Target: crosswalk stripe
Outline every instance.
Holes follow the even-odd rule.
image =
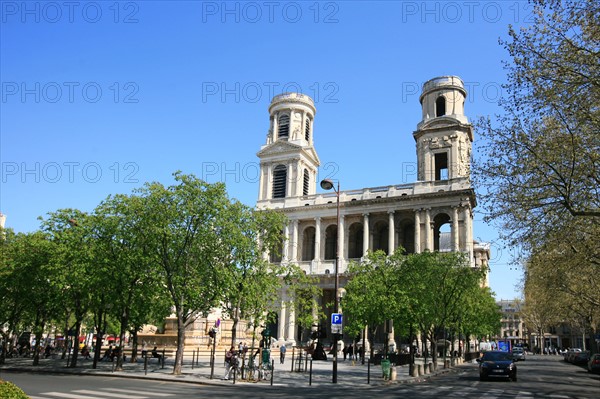
[[[105,398],[95,396],[70,394],[71,393],[50,392],[44,392],[43,395],[47,395],[51,396],[64,398],[71,399],[107,399],[104,397]]]
[[[145,391],[135,390],[124,389],[114,388],[103,388],[103,390],[107,391],[120,392],[130,394],[140,394],[148,396],[156,396],[163,397],[172,396],[175,394],[165,393],[149,392]]]
[[[519,391],[516,397],[517,399],[520,398],[528,398],[533,396],[535,395],[531,392]]]
[[[147,397],[148,396],[138,396],[130,394],[105,392],[100,391],[84,390],[74,390],[73,393],[100,395],[103,397],[108,397],[117,398],[128,399],[126,398],[133,399],[146,399]],[[139,391],[138,394],[139,395]]]

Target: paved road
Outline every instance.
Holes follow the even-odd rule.
[[[181,383],[170,381],[161,381],[101,376],[3,372],[2,377],[21,386],[32,399],[97,399],[208,398],[228,396],[256,398],[350,398],[362,399],[374,397],[381,398],[395,398],[399,397],[416,398],[528,398],[583,399],[600,398],[600,376],[587,374],[584,369],[562,362],[559,357],[530,356],[527,361],[518,363],[519,382],[501,381],[479,381],[476,365],[465,365],[450,373],[441,374],[424,381],[399,384],[394,383],[367,385],[363,383],[337,385],[322,383],[311,387],[276,385],[272,387],[264,383],[234,385],[220,382],[215,385]]]

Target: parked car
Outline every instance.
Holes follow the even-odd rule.
[[[574,348],[569,350],[564,354],[564,360],[570,363],[573,363],[574,358],[580,353],[582,352],[582,350],[578,348]]]
[[[592,356],[590,356],[590,358],[588,362],[587,367],[588,372],[593,373],[600,373],[600,353],[597,353]]]
[[[526,357],[525,351],[524,348],[520,347],[513,347],[512,352],[514,361],[518,361],[520,360],[525,361]]]
[[[501,351],[488,351],[483,353],[483,356],[477,359],[479,366],[480,381],[484,381],[490,378],[507,378],[513,381],[517,381],[517,367],[514,361],[512,353]]]
[[[585,352],[581,352],[577,353],[577,355],[573,357],[572,363],[578,365],[587,365],[587,364],[590,359],[590,352],[588,351],[583,351]]]

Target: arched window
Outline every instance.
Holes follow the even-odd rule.
[[[270,252],[270,262],[273,263],[280,263],[282,260],[284,241],[283,237],[280,244]]]
[[[363,227],[361,223],[355,223],[350,226],[349,231],[348,254],[348,258],[352,259],[359,258],[363,256]]]
[[[301,261],[310,261],[314,259],[315,249],[315,237],[316,231],[314,227],[307,227],[303,233],[302,248],[302,252]]]
[[[326,228],[325,251],[325,255],[324,260],[330,260],[335,259],[336,255],[337,232],[338,230],[336,225],[331,225]]]
[[[444,116],[446,113],[446,102],[445,97],[441,96],[439,97],[438,97],[435,104],[436,106],[436,117]]]
[[[452,250],[451,233],[450,225],[451,219],[447,214],[441,214],[435,215],[434,220],[434,250],[441,252],[447,252]]]
[[[414,228],[415,230],[414,224],[410,223],[404,225],[402,229],[402,245],[408,255],[414,253],[414,233],[415,235]]]
[[[375,225],[373,231],[373,251],[382,250],[387,254],[389,253],[388,232],[388,227],[387,223],[379,221]]]
[[[287,139],[289,136],[289,130],[290,118],[288,114],[284,114],[279,117],[278,122],[278,138],[281,139]]]
[[[303,180],[303,195],[305,196],[309,194],[309,188],[310,178],[309,171],[306,169],[304,169]]]
[[[448,155],[447,151],[442,153],[438,153],[434,154],[435,170],[435,180],[448,180],[449,178],[448,159]]]
[[[310,118],[306,118],[305,127],[305,139],[308,143],[310,140],[310,130],[311,120]]]
[[[286,166],[283,165],[279,165],[275,167],[273,174],[273,189],[272,198],[286,198],[287,169]]]

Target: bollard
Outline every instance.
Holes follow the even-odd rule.
[[[244,355],[242,358],[241,375],[241,376],[242,381],[245,377],[245,361],[246,359]]]
[[[409,375],[412,377],[418,377],[417,369],[416,364],[413,363],[409,365]]]
[[[161,369],[165,368],[164,367],[165,357],[165,350],[163,347],[161,362]]]
[[[417,367],[417,376],[422,376],[424,374],[423,371],[423,366],[420,364],[418,364]]]
[[[428,366],[427,364],[429,371],[429,373],[433,373],[435,369],[434,366],[434,364],[432,363],[428,363]]]
[[[305,357],[304,367],[302,371],[305,372],[306,372],[306,371],[308,367],[308,353]]]
[[[272,360],[271,371],[270,385],[273,386],[274,370],[274,360]]]
[[[237,368],[235,365],[233,368],[233,385],[235,385],[236,381],[237,372]],[[233,359],[232,360],[233,362]]]
[[[390,368],[390,381],[395,381],[397,378],[397,373],[395,365]]]
[[[147,354],[144,358],[144,367],[145,375],[147,375],[147,367],[148,361]]]
[[[444,367],[445,369],[450,368],[450,362],[449,360],[445,360],[444,363]]]
[[[370,384],[370,367],[371,359],[369,359],[369,361],[367,363],[368,369],[367,380],[367,384]]]
[[[293,347],[292,350],[292,355],[291,368],[291,372],[295,371],[294,370],[294,366],[295,352],[296,347]]]
[[[312,369],[313,371],[312,363],[313,361],[311,357],[310,364],[309,381],[309,386],[313,385],[312,384]]]

